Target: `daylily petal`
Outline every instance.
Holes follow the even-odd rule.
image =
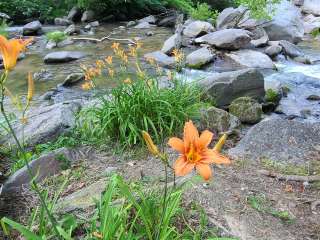
[[[208,146],[212,140],[213,136],[213,133],[207,130],[206,130],[201,133],[198,143],[198,147],[200,151],[201,150],[208,147]]]
[[[170,138],[168,142],[169,147],[170,146],[177,151],[183,154],[184,152],[184,143],[180,138],[172,137],[174,138]]]
[[[174,169],[177,176],[184,176],[191,172],[194,168],[195,165],[193,164],[191,164],[186,161],[185,161],[184,157],[181,157],[177,159],[174,165]]]
[[[197,142],[199,138],[199,134],[197,129],[194,125],[192,121],[189,121],[185,123],[184,130],[184,139],[183,139],[185,146],[185,148],[187,148],[189,147],[191,143]]]
[[[205,164],[197,164],[196,167],[197,172],[203,177],[206,181],[210,179],[212,175],[212,171],[209,165]]]
[[[202,158],[200,162],[206,164],[214,163],[217,164],[230,164],[231,162],[229,158],[224,156],[218,152],[210,149],[208,149],[202,154]]]

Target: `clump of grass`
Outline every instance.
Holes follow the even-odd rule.
[[[215,22],[219,14],[220,13],[216,10],[212,10],[210,6],[206,3],[199,3],[199,1],[194,9],[193,7],[190,11],[190,15],[193,19],[197,20],[201,20],[205,21],[210,19],[213,22]]]
[[[64,41],[67,37],[67,36],[64,32],[58,31],[52,31],[54,32],[50,32],[46,34],[46,37],[48,41],[52,41],[56,43],[58,43]]]
[[[275,104],[279,103],[279,102],[281,98],[280,94],[275,91],[272,89],[268,89],[266,92],[265,96],[265,100],[268,102],[277,103]]]

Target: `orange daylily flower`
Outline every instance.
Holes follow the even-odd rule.
[[[20,53],[25,50],[26,46],[32,41],[33,41],[33,38],[27,39],[28,40],[18,39],[14,39],[8,40],[3,36],[0,35],[0,52],[3,58],[4,68],[9,71],[12,70],[15,66]]]
[[[118,49],[120,44],[115,42],[114,42],[111,47],[112,49],[117,50]]]
[[[110,65],[111,65],[113,61],[113,57],[112,56],[108,56],[105,60],[105,62],[106,62]]]
[[[212,175],[212,171],[209,165],[213,163],[218,164],[229,164],[230,160],[226,157],[222,156],[219,152],[208,148],[208,144],[209,145],[213,137],[213,133],[207,130],[205,131],[199,136],[199,133],[197,129],[191,121],[186,122],[184,129],[184,135],[183,140],[175,137],[170,139],[168,143],[172,148],[176,150],[180,153],[180,157],[176,161],[173,167],[177,176],[184,176],[191,172],[195,168],[200,175],[206,180],[210,179]]]

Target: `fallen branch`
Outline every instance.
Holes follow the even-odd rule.
[[[284,175],[272,172],[273,171],[263,170],[259,170],[258,173],[259,173],[266,176],[275,178],[279,180],[290,181],[308,182],[311,182],[320,181],[320,175],[308,176],[290,175]]]
[[[87,37],[72,38],[72,40],[85,41],[102,42],[106,40],[113,41],[126,41],[132,44],[136,44],[136,42],[131,39],[125,39],[115,38],[111,38],[110,35],[107,36],[100,39],[94,38],[85,38]]]

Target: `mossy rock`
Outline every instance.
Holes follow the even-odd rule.
[[[230,104],[229,108],[229,112],[239,118],[239,120],[243,123],[254,124],[259,122],[262,118],[262,113],[263,113],[261,104],[260,104],[255,100],[249,97],[240,97],[235,100]]]

